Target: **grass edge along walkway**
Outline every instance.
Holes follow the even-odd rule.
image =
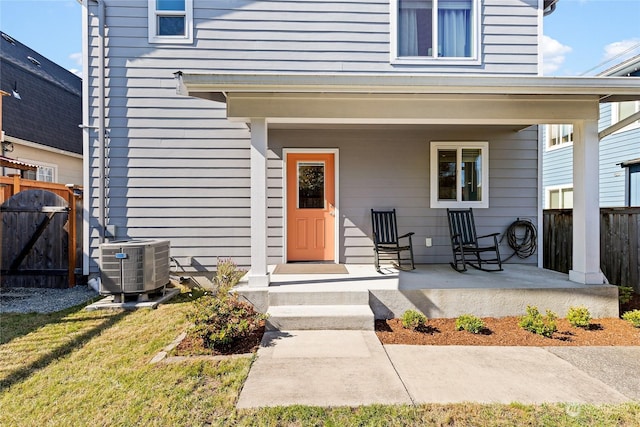
[[[631,426],[640,424],[640,402],[612,405],[486,405],[471,403],[446,405],[392,406],[373,405],[354,408],[324,408],[297,406],[237,411],[235,404],[251,364],[251,359],[239,358],[213,362],[200,360],[168,364],[149,364],[150,360],[187,327],[186,314],[190,304],[188,295],[182,294],[177,299],[154,310],[86,312],[79,307],[51,315],[2,315],[0,329],[0,379],[3,385],[0,391],[0,425],[14,426],[105,425],[186,426],[209,425],[316,425],[331,426],[360,425],[383,426],[427,425],[547,425],[570,426],[597,425]]]

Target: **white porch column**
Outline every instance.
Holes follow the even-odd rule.
[[[268,141],[267,122],[265,118],[251,118],[251,146],[250,157],[251,179],[251,267],[248,278],[250,286],[268,286],[270,281],[267,263],[267,155]]]
[[[569,274],[569,279],[574,282],[586,284],[602,284],[604,279],[600,269],[600,219],[599,196],[599,144],[597,119],[573,122],[574,129],[573,160],[573,267]]]

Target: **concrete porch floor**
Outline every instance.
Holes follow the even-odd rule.
[[[617,287],[610,285],[582,285],[568,280],[568,275],[527,265],[517,264],[506,264],[502,272],[486,272],[470,269],[464,273],[455,272],[448,264],[418,265],[415,271],[399,271],[389,266],[384,266],[381,273],[377,273],[372,265],[346,265],[349,274],[276,274],[271,276],[271,285],[267,288],[251,288],[245,283],[238,287],[239,294],[243,295],[261,311],[266,311],[278,301],[292,296],[296,304],[352,304],[341,300],[345,296],[360,292],[368,292],[368,303],[376,319],[400,317],[407,309],[417,309],[431,318],[455,317],[467,313],[482,317],[504,317],[524,314],[527,305],[537,306],[543,312],[549,309],[563,317],[570,306],[586,305],[594,318],[618,317]]]

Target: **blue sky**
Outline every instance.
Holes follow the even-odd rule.
[[[560,0],[555,12],[544,19],[544,31],[543,46],[545,75],[571,76],[584,74],[593,75],[634,54],[640,54],[640,0]],[[81,7],[76,0],[0,0],[0,29],[49,59],[74,72],[80,73],[82,41]],[[630,49],[626,55],[603,64],[607,60]]]

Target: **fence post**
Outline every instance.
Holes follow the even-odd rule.
[[[12,191],[10,195],[10,197],[20,192],[21,180],[21,176],[18,174],[10,174],[9,176],[13,177],[13,182]]]
[[[68,235],[68,275],[69,287],[74,287],[76,283],[75,276],[76,254],[76,208],[74,190],[74,184],[70,184],[66,186],[68,191],[67,196],[68,208],[69,206],[68,217],[69,228]]]

